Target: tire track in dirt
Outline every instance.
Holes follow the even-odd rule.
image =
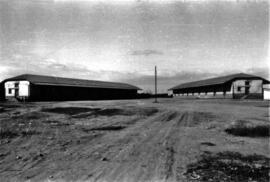
[[[264,139],[245,140],[240,146],[230,143],[239,141],[220,131],[231,120],[255,117],[265,117],[266,110],[243,107],[228,106],[221,104],[206,104],[199,102],[174,102],[171,106],[167,104],[154,104],[145,101],[146,105],[133,104],[135,108],[129,108],[134,115],[130,117],[129,112],[119,115],[119,110],[106,110],[106,114],[94,116],[90,113],[74,116],[52,113],[42,113],[49,116],[40,115],[41,119],[31,116],[40,112],[39,105],[32,108],[19,108],[5,114],[11,114],[8,119],[1,119],[2,125],[11,126],[31,121],[33,125],[30,129],[37,129],[43,133],[24,137],[17,137],[1,141],[0,158],[0,181],[103,181],[120,181],[154,181],[181,182],[188,181],[185,174],[188,164],[195,162],[201,154],[226,149],[232,146],[241,153],[244,149],[246,153],[256,152],[267,154],[267,143]],[[99,107],[127,109],[129,101],[124,103],[120,101],[107,104],[93,102],[93,107]],[[145,115],[143,109],[152,107],[158,109],[158,113],[152,114],[152,109],[149,110],[150,115]],[[48,103],[45,108],[57,107],[55,103]],[[208,129],[208,122],[214,121],[214,128]],[[114,111],[118,114],[107,116],[107,111]],[[66,103],[60,102],[60,107],[67,107]],[[246,109],[252,110],[246,116]],[[204,143],[209,144],[209,142],[216,145],[201,145]],[[50,120],[44,122],[45,117]],[[82,103],[76,104],[81,107]],[[43,129],[37,128],[36,124]]]
[[[105,176],[111,176],[107,179],[111,180],[115,178],[116,180],[122,177],[120,176],[126,173],[122,171],[128,171],[128,168],[133,165],[127,165],[126,167],[125,163],[130,163],[130,161],[137,162],[135,161],[140,160],[136,157],[138,156],[140,152],[139,150],[135,151],[133,150],[137,148],[139,144],[148,142],[149,140],[155,136],[155,133],[159,130],[161,123],[157,122],[155,122],[159,119],[160,115],[151,118],[148,118],[145,120],[139,123],[132,128],[128,128],[131,130],[125,130],[126,133],[119,138],[118,138],[111,144],[111,148],[109,148],[110,152],[106,152],[109,153],[114,153],[113,151],[118,148],[123,148],[119,151],[118,151],[117,155],[113,156],[111,155],[113,161],[112,164],[109,164],[100,168],[94,171],[99,171],[98,175],[93,175],[93,181],[98,181]],[[123,146],[123,142],[121,140],[124,138],[130,141]],[[149,133],[149,131],[155,131],[155,132]],[[108,147],[104,149],[104,150],[108,149]]]
[[[180,117],[178,118],[177,125],[179,130],[174,136],[178,139],[175,144],[175,162],[173,168],[174,173],[174,177],[167,181],[176,181],[183,182],[187,181],[186,177],[183,175],[186,169],[186,166],[198,156],[199,156],[201,151],[200,146],[198,143],[201,139],[200,137],[206,135],[203,133],[208,132],[201,129],[200,125],[205,123],[209,123],[213,121],[215,121],[219,118],[217,116],[209,112],[186,111],[182,113]]]
[[[56,160],[58,163],[52,167],[51,165],[45,167],[48,169],[47,173],[53,173],[52,168],[61,173],[61,165],[66,166],[65,162],[67,157],[72,160],[68,161],[71,165],[81,167],[83,171],[83,169],[89,167],[86,167],[85,161],[89,162],[93,162],[100,163],[100,159],[102,159],[104,155],[107,156],[106,152],[110,152],[112,153],[115,151],[120,150],[121,146],[131,142],[134,137],[130,137],[126,140],[123,136],[116,145],[110,145],[109,141],[114,138],[117,138],[117,135],[121,134],[123,131],[117,132],[104,129],[103,122],[98,124],[96,128],[102,128],[102,130],[93,131],[91,127],[85,131],[82,132],[90,133],[84,137],[91,136],[91,133],[95,133],[100,136],[95,138],[93,142],[91,138],[86,142],[78,143],[74,144],[74,140],[68,147],[68,151],[69,155],[68,156],[64,155],[59,155],[60,152],[53,153],[48,162],[55,163]],[[150,117],[152,115],[156,113],[157,109],[153,108],[149,108],[142,112],[138,110],[139,113],[136,118],[132,117],[126,121],[123,121],[127,128],[123,127],[122,129],[126,129],[133,126],[138,122],[146,117]],[[79,136],[76,135],[80,129],[76,128],[76,126],[71,126],[74,127],[75,135],[72,132],[76,143],[76,138],[81,140],[81,132],[79,132]],[[105,128],[110,128],[108,124],[104,123],[106,124]],[[115,120],[112,125],[119,123],[119,121],[115,122]],[[73,178],[75,179],[81,175],[77,175]],[[89,126],[83,126],[82,129],[83,129]],[[43,169],[44,173],[47,172]],[[71,134],[69,131],[67,134]],[[116,149],[110,149],[114,147]],[[109,119],[110,117],[106,118]],[[105,145],[98,145],[103,144]],[[110,142],[113,143],[115,142]]]
[[[166,111],[151,119],[144,121],[142,125],[137,125],[136,129],[132,127],[132,131],[128,131],[128,134],[123,136],[126,140],[126,144],[119,152],[116,156],[111,155],[112,162],[103,166],[101,166],[92,172],[90,176],[92,181],[101,181],[105,179],[105,181],[121,181],[128,178],[131,181],[146,181],[154,179],[168,181],[170,181],[176,178],[176,172],[177,166],[175,156],[177,153],[177,145],[181,136],[180,134],[183,127],[188,127],[198,125],[197,121],[193,121],[192,113],[187,112],[181,113],[173,111]],[[112,143],[111,148],[106,146],[103,150],[108,150],[105,156],[109,156],[108,153],[115,154],[115,149],[125,142],[118,139]],[[137,140],[128,139],[135,136]]]
[[[173,156],[174,154],[173,143],[170,136],[175,132],[178,132],[175,129],[176,121],[172,120],[177,117],[179,113],[167,111],[152,119],[152,121],[147,122],[147,127],[151,129],[147,131],[148,133],[140,140],[130,145],[115,158],[121,163],[114,164],[99,174],[93,181],[98,181],[105,178],[108,181],[121,181],[124,179],[129,178],[128,182],[129,181],[146,181],[155,178],[161,174],[160,179],[167,175],[168,179],[172,174]],[[144,133],[143,128],[140,128],[139,132]],[[134,177],[131,179],[130,177]],[[142,126],[145,127],[146,125]]]
[[[65,175],[67,178],[75,180],[79,178],[85,174],[84,170],[89,171],[96,168],[106,165],[108,159],[111,161],[117,152],[118,153],[122,150],[127,146],[131,144],[137,140],[132,131],[132,129],[136,131],[137,125],[145,125],[145,117],[140,116],[138,121],[134,121],[134,118],[131,118],[132,122],[128,121],[129,125],[128,127],[122,130],[116,132],[114,131],[107,131],[95,132],[98,133],[102,133],[102,136],[89,141],[85,143],[68,146],[68,155],[52,154],[49,160],[46,161],[47,165],[43,167],[42,174],[37,175],[35,179],[43,179],[48,173],[52,174],[56,177],[59,175],[60,178],[64,178]],[[67,162],[69,165],[76,166],[79,170],[73,173],[66,169],[61,170],[62,166],[67,166]],[[101,161],[104,157],[105,161]],[[58,171],[58,173],[52,172],[54,171]],[[149,115],[148,119],[152,118]],[[64,150],[62,154],[66,153]],[[91,166],[88,164],[91,163]]]
[[[28,178],[32,180],[39,181],[54,175],[54,179],[67,179],[73,181],[77,180],[88,181],[128,181],[147,181],[151,180],[166,181],[174,181],[177,177],[179,165],[179,157],[182,151],[179,146],[186,137],[184,128],[194,127],[205,120],[200,118],[201,113],[196,113],[194,118],[194,112],[183,112],[164,109],[157,113],[143,117],[139,115],[135,118],[126,116],[126,121],[121,122],[116,118],[112,121],[97,123],[95,128],[100,128],[94,131],[91,125],[81,129],[74,125],[67,125],[65,130],[61,129],[59,131],[60,138],[42,150],[47,154],[33,163],[29,160],[23,167],[23,171],[16,174],[19,178],[27,180]],[[126,126],[118,129],[120,130],[107,130],[110,125],[124,125]],[[40,138],[35,138],[35,142],[40,142]],[[58,146],[64,146],[59,148]]]

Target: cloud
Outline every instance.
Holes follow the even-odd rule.
[[[246,73],[249,74],[250,74],[262,77],[266,79],[269,79],[270,81],[270,68],[266,67],[264,68],[253,68],[247,69]]]
[[[233,74],[239,73],[242,72],[249,74],[254,74],[252,75],[260,76],[264,78],[269,79],[269,69],[267,68],[249,68],[251,69],[243,70],[233,70],[222,72],[213,72],[191,71],[185,71],[177,72],[170,74],[166,74],[158,75],[157,79],[158,85],[158,92],[162,93],[166,93],[168,89],[172,87],[183,83],[205,79]],[[125,82],[133,84],[143,89],[144,90],[149,90],[154,91],[154,76],[135,73],[131,73],[124,75],[121,79],[122,82]]]
[[[179,73],[170,74],[158,75],[157,79],[158,83],[158,92],[166,93],[168,89],[176,85],[187,82],[199,80],[212,77],[219,76],[219,75],[214,73],[194,72],[177,72]],[[154,91],[154,74],[153,76],[149,75],[145,75],[136,73],[130,73],[121,78],[122,83],[123,82],[130,83],[135,85],[143,89],[144,90],[149,90]]]
[[[7,71],[3,72],[1,70],[0,81],[4,79],[26,73],[31,74],[51,75],[54,76],[72,77],[85,78],[94,77],[96,78],[97,73],[77,64],[64,64],[59,62],[59,61],[52,59],[38,60],[40,59],[33,59],[33,57],[22,56],[22,58],[6,60],[2,60],[0,63],[0,67],[3,68],[8,68]]]
[[[157,50],[153,50],[147,49],[145,50],[136,50],[131,53],[131,55],[136,56],[143,56],[158,55],[163,55],[163,52]]]
[[[149,75],[149,73],[138,71],[134,72],[130,71],[113,71],[104,69],[102,70],[93,70],[77,63],[61,63],[59,60],[50,58],[46,59],[34,59],[33,56],[24,56],[19,54],[15,56],[17,58],[1,60],[0,65],[0,81],[7,78],[21,74],[27,73],[32,74],[50,75],[55,76],[85,79],[107,81],[123,82],[138,86],[144,90],[151,90],[153,93],[154,87],[154,75]],[[194,71],[172,71],[171,69],[164,71],[158,70],[158,92],[162,93],[166,93],[168,89],[174,86],[182,83],[215,77],[220,76],[243,72],[249,74],[260,76],[264,78],[269,79],[269,68],[254,68],[256,67],[243,70],[233,70],[222,72],[214,71],[210,72],[194,69]]]
[[[65,77],[84,79],[96,80],[109,81],[122,82],[127,83],[138,86],[144,90],[154,90],[154,77],[148,74],[144,74],[141,72],[124,72],[118,71],[100,70],[96,71],[81,65],[68,63],[61,63],[54,59],[37,60],[39,59],[34,60],[30,58],[24,57],[25,58],[14,59],[11,61],[4,61],[0,63],[0,67],[9,68],[7,71],[2,74],[0,79],[4,79],[26,73],[33,74],[47,75]],[[201,79],[208,77],[213,76],[213,74],[198,72],[184,72],[176,73],[170,72],[172,73],[159,73],[158,78],[158,88],[159,92],[167,92],[167,89],[173,86],[184,82],[196,80]],[[24,61],[20,60],[23,59]]]
[[[107,81],[113,81],[118,82],[129,73],[123,73],[119,71],[101,70],[93,70],[82,65],[75,63],[62,63],[56,59],[52,59],[50,58],[41,60],[41,59],[36,58],[24,56],[18,56],[18,59],[9,59],[1,60],[0,65],[0,82],[8,78],[22,74],[31,74],[46,75],[63,77],[94,80]]]

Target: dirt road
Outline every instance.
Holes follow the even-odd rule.
[[[155,104],[150,100],[65,102],[16,104],[12,103],[0,103],[1,136],[0,143],[0,181],[109,181],[129,181],[133,182],[142,181],[209,181],[210,177],[214,181],[220,181],[216,176],[228,181],[235,179],[246,181],[246,177],[251,180],[268,180],[269,174],[269,136],[236,136],[227,132],[229,128],[236,123],[243,122],[252,127],[261,126],[269,128],[269,102],[255,101],[206,100],[161,99],[159,103]],[[200,160],[206,156],[223,156],[224,165],[224,152],[230,153],[230,167],[237,162],[242,164],[233,169],[227,168],[234,171],[241,170],[249,174],[248,169],[256,170],[261,173],[262,178],[258,179],[252,176],[228,176],[225,170],[221,169],[222,175],[210,176],[216,171],[204,171],[201,162],[199,168],[196,164],[205,160]],[[244,156],[251,156],[246,161]],[[211,163],[209,168],[217,163]],[[252,162],[252,166],[246,162]],[[215,161],[220,159],[215,157]]]

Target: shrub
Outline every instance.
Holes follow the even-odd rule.
[[[10,129],[0,129],[0,139],[13,138],[18,136],[18,133],[15,132]]]
[[[244,121],[240,121],[226,129],[225,128],[225,132],[226,132],[233,135],[238,136],[256,137],[269,137],[270,135],[270,125],[252,125],[249,123]]]
[[[269,171],[270,167],[269,165],[270,159],[264,156],[253,154],[255,155],[249,155],[245,156],[237,152],[219,152],[221,153],[214,154],[210,153],[202,155],[200,160],[187,166],[187,170],[185,174],[189,181],[201,181],[205,182],[212,181],[218,181],[229,182],[234,181],[241,182],[252,181],[269,182]]]

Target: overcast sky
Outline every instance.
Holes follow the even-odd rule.
[[[233,73],[244,72],[269,78],[268,70],[269,66],[269,1],[248,2],[244,1],[193,1],[189,2],[181,1],[153,1],[149,0],[111,1],[82,1],[60,0],[56,1],[42,0],[10,0],[6,1],[0,0],[0,80],[23,73],[29,73],[109,81],[119,81],[134,84],[146,90],[154,88],[153,83],[154,66],[157,65],[159,77],[159,91],[163,92],[174,85],[185,82]]]

